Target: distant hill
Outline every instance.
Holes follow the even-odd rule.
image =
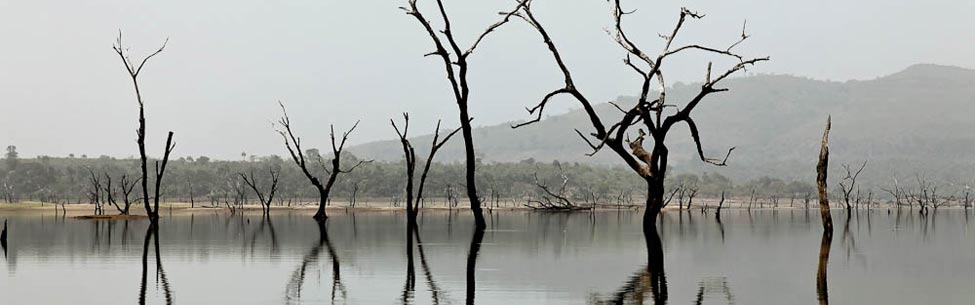
[[[749,179],[762,176],[806,180],[813,179],[819,140],[827,115],[833,115],[833,131],[831,135],[832,173],[835,182],[842,178],[840,164],[870,161],[863,175],[868,186],[888,183],[893,175],[912,182],[916,173],[944,183],[971,183],[975,173],[975,70],[946,66],[924,64],[912,66],[898,73],[865,81],[830,82],[785,75],[761,75],[726,80],[722,86],[730,88],[729,92],[714,94],[695,110],[693,116],[698,124],[706,152],[718,158],[731,146],[737,147],[727,167],[720,168],[707,165],[697,160],[688,132],[680,125],[668,138],[672,167],[679,172],[713,171],[738,179]],[[573,132],[573,127],[585,131],[592,130],[583,111],[573,111],[566,114],[548,117],[536,124],[512,131],[508,124],[477,128],[474,132],[478,155],[483,161],[512,162],[531,158],[544,162],[554,160],[612,165],[621,165],[620,160],[607,151],[588,158],[589,147]],[[391,140],[368,143],[349,148],[357,156],[381,160],[402,160],[402,153],[397,143]],[[699,88],[699,84],[678,84],[668,90],[668,100],[683,104]],[[462,160],[463,152],[459,136],[444,148],[438,159],[446,162]],[[619,113],[606,103],[596,107],[607,118],[617,118]],[[633,97],[620,97],[618,103],[633,104]],[[420,136],[415,141],[426,143],[432,139],[428,136]],[[420,150],[427,145],[417,145]]]

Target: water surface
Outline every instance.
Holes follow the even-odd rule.
[[[468,211],[426,211],[421,214],[419,232],[408,234],[404,212],[334,212],[322,228],[305,212],[275,212],[267,219],[258,214],[232,215],[217,211],[164,217],[154,231],[145,220],[96,221],[8,212],[0,217],[9,221],[10,233],[5,258],[0,258],[0,295],[3,304],[435,304],[773,304],[920,304],[975,304],[975,236],[969,218],[974,216],[961,210],[943,210],[924,217],[909,211],[860,211],[848,219],[840,210],[833,213],[836,229],[830,242],[826,291],[817,291],[817,269],[824,240],[817,210],[723,210],[720,224],[712,213],[665,211],[658,226],[661,253],[654,255],[641,226],[641,213],[633,211],[600,211],[593,213],[547,213],[511,211],[489,213],[487,230],[478,236]]]

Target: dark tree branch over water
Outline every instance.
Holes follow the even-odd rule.
[[[448,15],[442,0],[436,0],[443,26],[442,30],[435,30],[428,19],[423,15],[417,7],[417,0],[408,0],[409,7],[400,7],[419,22],[434,44],[435,50],[425,56],[437,56],[442,60],[453,95],[458,106],[461,127],[465,150],[466,178],[467,193],[471,209],[474,215],[476,228],[485,228],[486,224],[482,212],[480,199],[477,192],[475,178],[476,161],[475,156],[471,123],[472,119],[468,111],[468,106],[470,91],[468,80],[468,71],[469,67],[468,58],[487,36],[506,23],[522,8],[527,4],[528,0],[519,1],[514,9],[503,14],[503,19],[489,26],[466,50],[462,50],[456,40],[451,27],[451,20]]]
[[[306,177],[315,187],[319,193],[319,206],[314,218],[320,221],[327,219],[325,207],[328,202],[330,192],[337,178],[340,173],[350,173],[363,164],[372,161],[359,161],[354,165],[347,169],[341,169],[340,164],[341,156],[349,135],[355,130],[359,123],[359,120],[347,131],[343,133],[340,142],[337,143],[334,129],[334,125],[330,125],[330,136],[333,158],[330,162],[330,167],[326,166],[325,162],[320,155],[316,156],[305,156],[301,148],[301,141],[300,137],[295,136],[291,128],[291,123],[284,105],[279,102],[282,112],[282,116],[278,122],[279,127],[277,131],[285,141],[285,145],[292,159],[301,170]],[[316,158],[316,162],[329,177],[324,185],[317,176],[311,172],[310,166],[308,158]]]
[[[138,65],[134,65],[128,54],[128,48],[124,47],[122,43],[122,35],[120,31],[116,44],[113,47],[114,51],[119,55],[133,83],[139,107],[139,127],[137,130],[137,142],[140,150],[141,180],[142,196],[147,215],[152,222],[158,221],[159,196],[162,182],[169,159],[171,153],[175,147],[173,140],[173,132],[169,130],[168,134],[162,162],[158,161],[155,162],[155,186],[152,206],[150,206],[150,198],[148,186],[148,177],[147,156],[145,144],[146,124],[144,102],[139,88],[138,77],[147,61],[151,58],[161,53],[165,48],[168,41],[168,37],[159,49],[144,58]]]
[[[678,22],[669,35],[661,35],[665,42],[662,50],[653,58],[629,38],[623,27],[623,17],[627,14],[620,5],[621,0],[615,0],[613,6],[614,28],[609,31],[614,40],[628,53],[624,63],[640,75],[642,82],[641,93],[638,102],[628,109],[615,105],[624,114],[620,121],[607,126],[596,112],[588,97],[578,88],[561,52],[550,35],[533,13],[530,1],[526,1],[514,15],[522,19],[538,32],[554,59],[564,79],[564,86],[544,96],[536,106],[527,109],[529,113],[535,115],[534,119],[512,126],[516,128],[541,121],[544,109],[553,98],[560,95],[568,95],[581,104],[589,118],[595,131],[588,134],[597,141],[592,141],[580,131],[575,130],[593,149],[592,155],[607,147],[620,157],[631,169],[646,181],[648,195],[644,217],[644,226],[654,226],[657,215],[664,205],[664,182],[667,168],[668,150],[664,142],[668,133],[675,124],[685,122],[696,145],[699,158],[704,162],[723,167],[734,148],[730,148],[723,159],[713,159],[705,156],[696,122],[691,118],[691,113],[707,95],[729,90],[716,85],[731,75],[759,62],[768,60],[768,57],[748,59],[734,52],[734,48],[749,37],[743,30],[740,40],[726,48],[714,48],[694,44],[677,47],[672,46],[687,18],[700,19],[705,16],[684,8],[680,12]],[[696,50],[722,57],[729,57],[739,62],[722,73],[712,74],[712,64],[708,63],[704,82],[696,95],[681,108],[666,102],[666,90],[663,65],[669,57],[689,50]],[[628,129],[642,124],[636,139],[629,140]],[[643,143],[647,135],[654,142],[651,151],[645,150]],[[651,100],[650,94],[655,83],[659,84],[657,97]],[[674,108],[673,113],[665,117],[668,108]]]

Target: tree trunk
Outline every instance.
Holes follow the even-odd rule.
[[[656,231],[656,226],[655,228],[657,218],[663,206],[664,198],[664,190],[663,179],[646,178],[647,188],[647,197],[643,220],[643,226],[645,231],[648,230]]]
[[[326,220],[328,217],[325,210],[325,206],[328,199],[328,194],[326,190],[321,187],[317,187],[320,195],[319,205],[316,214],[312,217],[316,220],[320,222]]]
[[[829,152],[828,145],[828,137],[831,126],[831,119],[828,118],[825,130],[822,138],[821,149],[819,156],[819,161],[817,165],[817,181],[819,200],[823,227],[826,232],[833,232],[833,226],[827,192],[827,176]]]
[[[460,118],[462,130],[462,135],[464,139],[466,170],[466,188],[471,210],[475,218],[475,224],[476,228],[482,229],[486,228],[486,223],[484,219],[480,202],[477,192],[475,178],[476,163],[472,132],[466,101],[458,103],[460,111]]]

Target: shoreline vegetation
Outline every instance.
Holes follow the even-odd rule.
[[[728,198],[722,203],[720,198],[699,198],[690,204],[674,202],[664,207],[662,211],[677,212],[719,213],[719,205],[721,210],[815,210],[820,208],[817,202],[806,203],[798,201],[791,204],[788,202],[752,201],[748,198]],[[20,202],[0,204],[0,213],[14,213],[18,214],[54,211],[59,214],[66,213],[68,217],[97,220],[128,219],[144,219],[148,217],[136,210],[128,215],[109,213],[98,215],[92,213],[95,205],[90,203],[66,204],[31,201]],[[633,204],[618,204],[602,203],[581,205],[574,209],[541,209],[532,207],[525,199],[517,202],[510,199],[498,204],[485,205],[484,210],[492,211],[579,212],[629,210],[641,210],[645,207],[639,204],[639,199]],[[230,209],[225,206],[201,205],[191,206],[190,202],[160,202],[160,215],[181,215],[202,212],[223,212],[232,214],[253,213],[260,213],[265,207],[259,203],[247,203]],[[396,203],[386,200],[363,200],[353,206],[346,202],[332,202],[326,209],[336,211],[385,212],[406,212],[406,207],[401,203]],[[284,205],[271,205],[269,212],[303,212],[314,213],[318,207],[314,200],[309,199],[290,206]],[[921,211],[918,207],[905,204],[898,205],[886,202],[875,202],[867,206],[866,204],[854,210],[890,210]],[[447,205],[441,200],[423,207],[422,210],[441,211],[463,211],[469,208],[468,202],[460,202],[455,205]],[[960,202],[943,205],[938,209],[969,209]],[[830,210],[844,210],[845,206],[840,202],[832,201]]]

